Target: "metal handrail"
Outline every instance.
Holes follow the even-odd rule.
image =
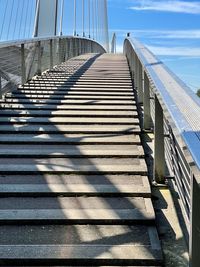
[[[76,36],[68,35],[67,36],[63,35],[61,36],[37,37],[27,39],[23,39],[8,41],[4,41],[0,42],[0,48],[3,47],[5,47],[13,45],[18,45],[31,43],[40,41],[44,41],[64,39],[72,39],[70,38],[83,40],[90,41],[98,45],[106,52],[105,48],[101,44],[96,41],[89,38]]]
[[[189,87],[185,84],[173,73],[147,48],[143,45],[136,39],[127,39],[132,45],[143,66],[150,76],[155,86],[157,96],[162,100],[162,104],[165,111],[169,114],[176,126],[180,134],[186,144],[188,149],[193,157],[195,164],[200,171],[200,138],[199,134],[200,128],[200,99],[192,91]],[[177,98],[179,97],[181,98],[181,102],[185,100],[190,100],[190,104],[186,102],[180,104],[180,99]],[[192,117],[196,118],[195,119],[196,123],[192,121]],[[172,90],[172,85],[176,92]],[[183,98],[183,94],[187,99]]]
[[[0,73],[1,79],[1,85],[0,92],[1,96],[7,92],[12,91],[17,85],[26,83],[28,79],[29,80],[36,75],[40,75],[44,71],[48,69],[52,69],[54,65],[59,64],[71,58],[82,54],[89,53],[104,53],[106,52],[103,46],[97,42],[93,40],[86,38],[82,38],[71,36],[57,36],[55,37],[37,38],[13,41],[5,42],[0,42],[0,69],[4,75]]]
[[[143,124],[144,129],[154,127],[154,178],[157,183],[165,183],[166,173],[165,163],[172,177],[173,174],[182,203],[183,211],[190,226],[188,230],[189,238],[188,240],[190,249],[190,266],[194,267],[199,266],[200,256],[198,252],[200,241],[199,231],[200,227],[200,217],[199,213],[200,205],[200,99],[171,71],[146,47],[136,39],[132,38],[126,38],[124,44],[124,52],[128,59],[131,72],[137,94],[138,102],[142,104],[144,109]]]

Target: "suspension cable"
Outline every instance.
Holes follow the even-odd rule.
[[[64,11],[64,0],[62,0],[61,5],[61,10],[60,14],[61,12],[60,19],[60,35],[61,37],[63,33],[62,32],[63,19]]]
[[[76,0],[74,0],[74,30],[73,33],[75,37],[77,35],[76,28]]]
[[[12,0],[11,9],[9,21],[8,26],[6,39],[8,39],[10,30],[11,23],[12,19],[13,9],[14,4],[14,0]]]
[[[24,2],[22,5],[22,9],[21,14],[19,26],[18,36],[20,37],[21,33],[22,22],[24,7]]]
[[[93,37],[93,41],[95,38],[95,9],[94,0],[92,0],[92,27]]]
[[[0,39],[2,39],[3,29],[4,29],[5,19],[7,11],[8,5],[8,0],[6,2],[6,4],[5,9],[3,17],[3,21],[1,29]]]
[[[12,37],[14,39],[15,32],[17,23],[19,10],[20,3],[18,0],[17,5],[16,14],[15,12],[16,16],[15,14],[15,20],[14,25]]]
[[[91,11],[90,0],[88,0],[88,13],[89,21],[88,19],[89,29],[89,38],[91,38],[91,28],[90,30],[91,24]]]
[[[83,37],[85,37],[85,23],[84,25],[85,21],[85,2],[86,1],[82,0],[82,26],[83,30],[82,28],[83,32],[82,33]]]
[[[30,1],[31,0],[27,1],[26,11],[25,9],[26,12],[24,26],[24,33],[23,37],[25,38],[26,32],[27,18],[29,8]]]

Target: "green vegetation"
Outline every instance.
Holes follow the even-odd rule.
[[[197,94],[198,97],[200,97],[200,89],[198,89],[196,94]]]

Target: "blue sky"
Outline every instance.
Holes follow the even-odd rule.
[[[121,51],[123,40],[127,32],[130,32],[132,36],[137,38],[149,47],[150,50],[155,54],[195,91],[200,87],[200,1],[187,0],[189,1],[178,0],[108,0],[109,14],[109,25],[111,32],[116,32],[118,41],[118,50]]]

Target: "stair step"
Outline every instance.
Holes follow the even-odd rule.
[[[134,197],[91,197],[81,196],[79,197],[47,197],[43,198],[37,197],[7,197],[1,198],[0,207],[0,223],[32,223],[36,222],[45,224],[50,223],[61,223],[91,224],[111,223],[115,224],[117,223],[121,224],[128,223],[137,223],[141,222],[145,224],[148,224],[155,220],[155,216],[151,200],[150,198]]]
[[[26,110],[20,110],[12,108],[13,109],[10,109],[0,110],[0,117],[3,116],[11,116],[16,117],[16,116],[20,117],[27,116],[47,117],[51,116],[68,117],[72,117],[76,116],[81,117],[87,116],[92,117],[116,117],[114,118],[121,117],[133,117],[137,118],[139,116],[138,115],[137,111],[121,111],[115,110],[117,111],[111,110],[112,111],[106,110],[81,110],[83,111],[77,110],[42,110],[38,109],[30,111]]]
[[[49,134],[54,133],[58,134],[63,133],[79,134],[83,133],[94,134],[98,133],[105,134],[114,134],[112,133],[118,134],[122,134],[126,133],[133,134],[131,133],[140,134],[141,130],[139,126],[140,125],[95,125],[79,124],[75,125],[53,124],[46,124],[48,125],[40,124],[28,124],[28,121],[27,123],[15,124],[1,125],[1,133],[14,133],[12,132],[21,133],[45,133]]]
[[[133,90],[133,88],[132,84],[128,85],[120,85],[114,84],[116,85],[108,84],[99,84],[101,83],[93,84],[72,84],[64,83],[66,84],[60,83],[54,83],[36,82],[35,80],[35,83],[28,83],[28,85],[31,89],[31,86],[35,88],[36,86],[41,87],[41,86],[49,88],[53,87],[66,88],[64,89],[71,88],[84,88],[91,89],[89,88],[98,89],[129,89]]]
[[[50,134],[52,135],[44,134],[27,134],[16,133],[12,134],[0,134],[0,144],[16,144],[20,143],[23,144],[27,143],[30,144],[34,143],[39,144],[94,144],[130,144],[140,145],[141,143],[139,136],[134,134],[126,134],[122,135],[115,133],[117,134],[108,134],[110,135],[102,134]]]
[[[141,226],[115,225],[111,226],[107,225],[56,225],[40,226],[31,225],[27,226],[0,226],[0,265],[4,266],[7,264],[28,265],[43,264],[50,266],[60,265],[75,266],[79,265],[104,266],[116,265],[116,264],[124,266],[129,265],[133,266],[142,265],[148,266],[153,265],[157,265],[162,263],[162,254],[157,233],[154,227],[145,225]]]
[[[98,111],[107,111],[105,112],[114,111],[130,111],[134,112],[137,110],[136,106],[132,105],[106,105],[100,105],[92,103],[91,105],[82,105],[76,104],[72,105],[68,104],[64,105],[56,105],[50,104],[52,105],[40,104],[33,103],[31,104],[24,104],[8,102],[2,102],[1,105],[1,111],[4,110],[4,111],[11,108],[15,109],[32,110],[40,110],[38,111],[44,110],[48,110],[48,111],[52,110],[56,112],[61,111],[59,110],[66,111],[72,111],[70,110],[77,111],[75,110],[80,111],[80,115],[83,111],[90,111],[90,113],[92,109],[93,112]]]
[[[34,94],[24,94],[17,93],[13,94],[7,94],[5,98],[8,99],[16,98],[20,100],[21,99],[51,99],[65,100],[63,99],[82,100],[104,100],[110,100],[112,103],[112,100],[134,100],[134,97],[132,96],[97,96],[87,95],[89,96],[83,95],[67,95],[69,94],[63,95],[56,95],[55,93],[51,95],[47,94],[46,95]]]
[[[17,91],[13,91],[12,94],[17,96],[24,95],[52,95],[56,95],[77,96],[92,96],[97,97],[97,96],[101,97],[110,96],[116,97],[120,96],[125,97],[129,97],[127,96],[133,97],[135,93],[131,92],[109,92],[101,91],[97,92],[97,91],[92,92],[90,91],[72,90],[63,90],[57,89],[53,90],[37,89],[39,90],[34,89],[30,90],[31,89],[27,90],[18,89]]]
[[[133,175],[126,175],[128,174],[120,175],[66,175],[62,174],[58,175],[54,174],[45,174],[41,175],[4,175],[0,176],[0,196],[55,196],[63,195],[65,196],[92,195],[96,196],[99,195],[116,196],[114,195],[122,196],[151,197],[151,192],[149,182],[147,176]]]
[[[7,159],[2,157],[0,164],[0,174],[11,174],[16,173],[22,174],[29,173],[52,173],[56,174],[60,173],[71,174],[124,174],[147,175],[147,169],[146,164],[144,159],[134,158],[115,158],[117,157],[109,158],[72,158],[74,159],[66,158],[39,158],[35,159],[29,158],[17,158],[16,157]]]
[[[54,104],[60,105],[62,104],[66,105],[67,104],[80,105],[78,104],[91,105],[130,105],[134,105],[137,103],[133,100],[105,100],[83,99],[82,100],[78,99],[67,99],[63,100],[53,99],[26,99],[10,98],[6,98],[5,101],[5,103],[9,103],[30,104],[34,105],[36,103],[49,105]]]
[[[109,157],[113,156],[118,157],[134,157],[139,158],[144,157],[144,152],[142,146],[136,145],[90,145],[52,145],[54,144],[48,145],[36,145],[24,144],[22,145],[0,145],[0,158],[5,157],[7,158],[15,156],[17,158],[26,156],[27,158],[32,157],[49,157],[47,158],[56,157]]]
[[[74,117],[48,117],[50,118],[44,117],[4,117],[0,116],[0,123],[4,125],[9,124],[20,124],[27,123],[31,125],[32,124],[43,124],[44,126],[50,124],[48,125],[55,124],[65,124],[63,125],[72,124],[70,125],[77,124],[93,124],[95,128],[95,124],[103,124],[101,125],[111,124],[128,125],[128,124],[132,125],[139,124],[139,119],[137,118],[121,117],[123,118],[111,117],[78,117],[80,116]]]
[[[99,86],[93,87],[89,87],[89,90],[87,87],[83,87],[79,86],[80,87],[75,87],[59,86],[59,87],[46,84],[47,85],[37,85],[25,84],[20,86],[19,85],[19,90],[25,90],[29,92],[29,91],[36,90],[49,90],[47,91],[55,90],[60,91],[80,92],[86,92],[90,91],[92,93],[98,92],[119,93],[130,93],[134,92],[133,88],[131,87],[117,87],[119,88],[113,87],[97,87]]]

